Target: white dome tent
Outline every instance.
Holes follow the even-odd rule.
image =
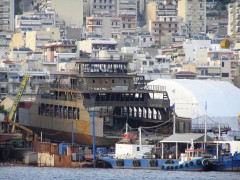
[[[214,124],[219,123],[224,124],[228,124],[232,130],[236,131],[240,131],[238,124],[238,115],[240,112],[240,89],[228,82],[221,81],[205,80],[174,79],[158,79],[153,81],[148,84],[149,85],[165,86],[171,101],[171,105],[175,103],[175,112],[179,117],[183,117],[192,118],[192,124],[204,124],[205,117],[203,116],[207,115],[207,124]]]

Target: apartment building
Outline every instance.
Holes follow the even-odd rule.
[[[85,54],[91,54],[92,59],[93,58],[97,58],[109,56],[109,54],[113,56],[117,51],[118,53],[117,46],[118,44],[116,40],[112,38],[107,39],[101,38],[90,38],[83,41],[78,41],[77,44],[77,53],[79,54],[78,57],[81,57]]]
[[[0,3],[0,32],[3,31],[14,31],[14,7],[15,1],[13,0],[1,0]]]
[[[33,51],[29,48],[27,48],[23,46],[23,47],[16,48],[16,47],[12,49],[9,53],[9,57],[8,55],[9,60],[14,62],[18,63],[22,64],[20,63],[26,62],[26,61],[28,58],[29,52],[31,52]]]
[[[9,44],[9,50],[12,51],[14,47],[15,48],[25,47],[26,43],[25,45],[26,41],[26,37],[25,33],[19,32],[17,32],[13,34],[11,40]]]
[[[39,12],[56,12],[56,15],[57,23],[61,23],[67,26],[76,27],[82,27],[83,23],[83,8],[86,1],[87,0],[67,0],[69,1],[61,0],[37,0],[39,1],[35,2],[35,6]]]
[[[136,43],[139,48],[145,48],[150,47],[155,44],[154,37],[148,32],[139,32],[136,37]]]
[[[239,70],[238,64],[238,60],[234,59],[234,52],[229,49],[220,49],[210,48],[206,50],[207,57],[207,61],[206,62],[196,63],[196,72],[198,75],[198,79],[209,79],[220,80],[224,81],[233,82],[234,77],[238,76],[238,68]]]
[[[55,11],[51,11],[53,12],[34,13],[26,13],[22,15],[16,15],[15,20],[15,28],[16,30],[25,32],[28,31],[39,31],[44,30],[47,28],[55,28],[56,26],[56,16]]]
[[[118,16],[117,13],[117,0],[90,0],[90,16]]]
[[[54,9],[55,10],[57,14],[57,18],[61,21],[64,21],[66,26],[75,27],[82,27],[83,23],[83,9],[84,1],[82,0],[67,0],[67,3],[66,0],[51,0],[51,5],[53,10]]]
[[[10,42],[12,37],[13,32],[12,31],[10,32],[9,32],[4,31],[0,32],[0,48],[4,48],[2,47],[7,48],[8,48]]]
[[[240,36],[240,2],[236,1],[238,2],[233,3],[229,3],[228,6],[228,35],[231,36],[237,37]]]
[[[53,41],[49,43],[48,43],[43,47],[44,49],[44,61],[47,62],[55,62],[66,61],[72,58],[76,58],[76,55],[77,45],[76,45],[74,40],[66,40],[62,39],[64,40],[59,40]]]
[[[113,38],[118,39],[120,34],[121,34],[122,28],[122,22],[120,17],[115,17],[117,16],[112,17],[100,16],[93,16],[91,17],[87,17],[86,20],[86,36],[89,37],[93,37],[95,36],[103,38]]]
[[[7,85],[8,83],[8,69],[5,67],[0,67],[0,95],[3,96],[1,95],[6,95],[8,91]]]
[[[185,55],[184,61],[182,62],[192,62],[196,61],[196,59],[194,55],[195,52],[201,49],[206,49],[211,48],[211,40],[206,36],[195,36],[194,38],[188,39],[187,38],[185,42],[183,42],[183,47]]]
[[[60,39],[60,32],[58,28],[48,28],[44,31],[30,31],[26,32],[26,47],[27,47],[34,51],[38,51],[42,52],[44,50],[42,49],[49,41],[53,40],[57,40]]]
[[[137,26],[137,1],[135,0],[118,0],[117,3],[117,15],[121,17],[122,19],[122,34],[127,35],[131,35],[135,34]]]
[[[182,1],[178,1],[178,16],[180,16],[182,21],[183,21],[188,28],[188,37],[192,37],[201,33],[206,33],[206,0],[180,0]]]
[[[177,15],[177,1],[173,0],[168,1],[166,0],[157,0],[159,1],[149,3],[148,6],[147,16],[149,17],[148,22],[148,24],[149,30],[154,37],[156,46],[157,45],[163,46],[165,47],[171,45],[172,40],[172,36],[173,32],[174,34],[179,32],[179,23]],[[155,12],[153,11],[151,10],[155,10]]]

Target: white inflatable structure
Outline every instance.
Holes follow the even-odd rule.
[[[179,117],[183,117],[192,118],[192,124],[204,124],[205,119],[205,115],[207,115],[207,124],[215,124],[219,123],[224,124],[228,124],[232,130],[239,131],[240,126],[239,121],[238,115],[240,114],[240,89],[236,87],[231,83],[222,81],[204,80],[175,79],[158,79],[149,83],[148,85],[165,86],[171,101],[171,105],[175,104],[175,112]]]

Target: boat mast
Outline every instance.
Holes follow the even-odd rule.
[[[204,141],[204,150],[206,145],[207,139],[207,102],[205,102],[205,128],[204,132],[205,130]]]
[[[139,132],[139,145],[142,145],[141,140],[141,126],[138,128]]]
[[[125,134],[128,134],[128,123],[126,123],[126,130]]]

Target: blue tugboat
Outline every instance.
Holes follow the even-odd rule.
[[[142,144],[141,139],[141,129],[139,129],[139,142],[135,141],[135,134],[130,134],[126,132],[123,139],[115,145],[115,154],[109,154],[106,156],[102,156],[98,158],[100,160],[111,165],[112,168],[141,169],[153,169],[179,171],[207,171],[212,169],[212,165],[209,161],[210,155],[204,154],[204,150],[201,148],[194,148],[193,143],[193,138],[190,138],[188,142],[185,138],[183,143],[192,145],[190,148],[186,148],[184,153],[179,153],[180,157],[179,157],[175,154],[169,154],[165,148],[163,144],[168,142],[166,141],[161,141],[161,144],[158,144],[158,146],[146,144]],[[205,135],[201,134],[194,134],[190,133],[188,134],[184,134],[184,137],[191,137],[195,136],[195,141]],[[161,157],[157,157],[153,152],[160,151]],[[181,134],[174,134],[172,138],[181,136]],[[176,146],[174,151],[178,152],[178,148]],[[169,157],[165,159],[165,157],[167,154]],[[179,142],[170,142],[177,144]]]
[[[213,146],[216,145],[216,154],[214,159],[210,159],[209,161],[212,165],[214,171],[235,171],[240,172],[240,141],[214,141],[212,144]]]

